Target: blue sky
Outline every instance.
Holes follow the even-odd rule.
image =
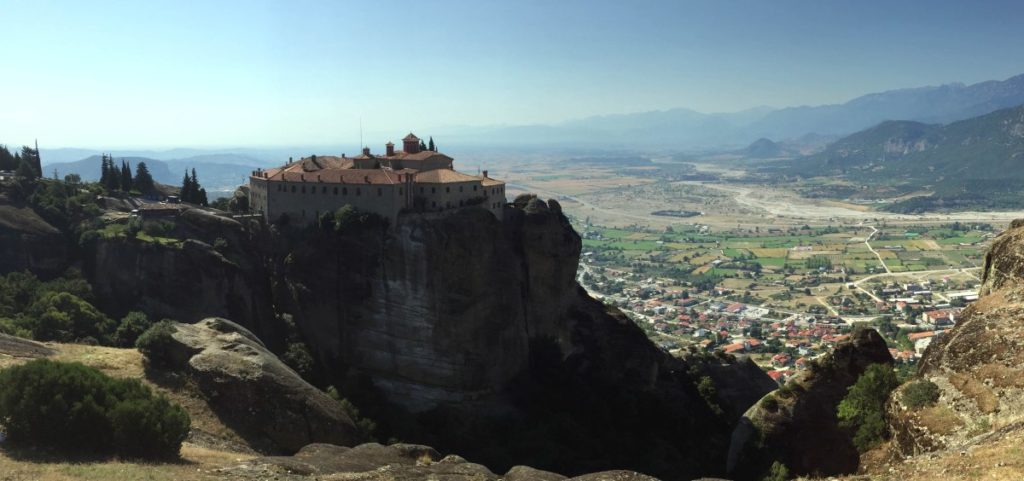
[[[842,102],[862,94],[896,88],[1002,79],[1024,72],[1023,1],[766,1],[531,1],[175,1],[1,1],[0,55],[7,69],[0,79],[0,143],[21,144],[38,137],[45,146],[142,147],[332,144],[357,140],[360,119],[372,140],[433,127],[549,123],[586,116],[685,107],[704,112],[734,111],[757,106],[785,106]]]

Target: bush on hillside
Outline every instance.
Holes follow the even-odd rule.
[[[147,360],[152,364],[160,366],[167,366],[171,364],[169,353],[174,343],[173,334],[177,331],[173,321],[167,320],[162,320],[152,326],[139,336],[135,344],[138,350],[143,353]]]
[[[190,418],[184,409],[153,393],[148,387],[133,379],[115,379],[79,363],[64,363],[41,359],[0,371],[0,423],[5,426],[8,439],[12,444],[66,453],[103,455],[112,454],[134,457],[163,457],[176,456],[189,430]]]
[[[940,392],[939,387],[933,382],[926,380],[920,380],[909,383],[903,390],[902,401],[910,408],[915,409],[932,405],[939,400]]]
[[[132,311],[122,318],[113,336],[113,341],[116,346],[121,347],[130,347],[134,346],[138,338],[153,325],[153,321],[149,320],[145,313],[138,311]]]
[[[849,388],[847,396],[838,404],[837,415],[841,426],[852,433],[854,444],[860,452],[867,451],[882,441],[887,432],[884,416],[884,406],[889,395],[898,385],[895,373],[888,364],[873,364],[867,368],[854,385]]]

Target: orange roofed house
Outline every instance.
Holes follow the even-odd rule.
[[[253,212],[260,214],[269,222],[286,221],[293,224],[305,225],[315,221],[321,213],[333,212],[345,205],[351,205],[361,211],[375,213],[387,218],[394,225],[400,212],[440,212],[473,206],[484,207],[500,219],[505,205],[505,183],[488,177],[486,169],[479,177],[454,171],[452,158],[439,152],[422,149],[420,139],[411,133],[403,139],[403,150],[397,151],[389,141],[384,155],[374,155],[366,147],[358,157],[310,156],[274,169],[253,171],[250,177],[250,204]]]

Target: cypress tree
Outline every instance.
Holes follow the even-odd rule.
[[[427,150],[427,147],[425,143],[421,138],[419,146],[421,151]]]
[[[430,136],[428,146],[428,150],[436,152],[436,147],[433,139],[432,136]]]
[[[200,188],[197,194],[197,198],[195,203],[204,206],[208,206],[208,202],[207,193],[205,188]]]
[[[107,165],[106,156],[104,153],[101,157],[101,171],[100,184],[105,186],[107,184],[109,176],[109,170]]]
[[[190,190],[191,179],[186,170],[183,180],[180,195],[179,197],[182,202],[190,202]]]
[[[120,178],[121,189],[126,192],[131,190],[133,185],[133,180],[130,165],[122,158],[122,165],[121,169]]]
[[[37,149],[27,146],[23,146],[21,156],[22,160],[28,163],[29,167],[35,171],[35,177],[37,178],[42,176],[42,171],[40,157]]]

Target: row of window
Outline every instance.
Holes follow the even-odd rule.
[[[297,190],[297,186],[292,185],[290,188],[290,193],[299,193],[306,194],[307,192],[306,186],[301,186],[301,188]],[[277,184],[277,192],[288,192],[288,186],[281,184]],[[344,196],[348,196],[348,188],[343,186],[340,190],[340,195]],[[354,196],[361,196],[361,188],[357,186],[354,190]],[[321,194],[328,194],[329,188],[324,185],[321,189]],[[377,187],[377,196],[383,196],[383,188]],[[336,185],[333,189],[333,195],[339,195],[339,189]],[[316,194],[316,187],[314,186],[309,189],[309,194]],[[404,188],[399,188],[399,195],[404,194]]]

